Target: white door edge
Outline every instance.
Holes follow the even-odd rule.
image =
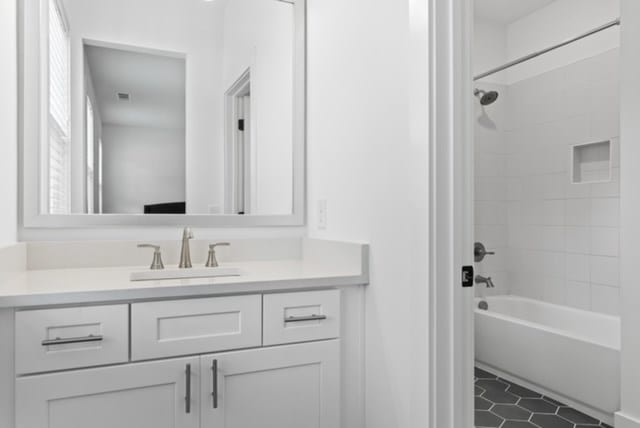
[[[473,362],[474,358],[473,331],[473,288],[463,289],[461,283],[461,268],[473,264],[473,163],[472,89],[471,45],[473,25],[473,5],[471,0],[452,0],[448,2],[432,1],[430,12],[430,91],[431,95],[430,124],[430,320],[430,428],[450,427],[455,428],[473,428]]]

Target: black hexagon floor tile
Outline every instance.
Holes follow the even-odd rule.
[[[530,418],[532,414],[531,412],[520,407],[515,405],[497,404],[491,408],[491,412],[508,420],[517,420],[526,421]]]
[[[481,397],[475,397],[475,409],[478,410],[488,410],[495,404]]]
[[[519,406],[524,408],[532,412],[536,413],[551,414],[555,414],[558,408],[558,406],[552,404],[546,401],[541,399],[529,398],[522,398],[518,403]]]
[[[540,428],[527,421],[518,421],[506,420],[505,423],[499,428]]]
[[[575,424],[592,425],[599,425],[600,421],[596,419],[569,407],[562,407],[558,410],[557,414]]]
[[[504,419],[488,411],[484,411],[476,410],[475,413],[475,423],[476,427],[489,428],[495,428],[499,427],[504,423]]]
[[[504,391],[510,386],[505,383],[498,380],[491,380],[483,379],[476,381],[476,385],[488,391]]]
[[[475,415],[477,427],[524,428],[612,428],[612,427],[574,409],[562,403],[527,388],[501,378],[487,371],[476,368],[475,375],[475,398],[477,405]]]
[[[484,398],[494,403],[501,404],[516,404],[520,398],[510,393],[504,391],[488,390],[481,396]]]
[[[498,377],[497,376],[476,367],[474,370],[474,374],[476,378],[481,379],[495,379]]]
[[[520,397],[527,398],[542,398],[542,394],[533,391],[515,384],[511,383],[507,391],[512,393]]]
[[[534,414],[531,419],[531,422],[543,428],[574,428],[574,424],[556,415],[546,414]]]
[[[564,407],[567,405],[563,403],[562,403],[547,396],[543,396],[543,399],[549,402],[558,406],[559,407]]]

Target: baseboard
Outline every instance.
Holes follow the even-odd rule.
[[[640,419],[637,419],[625,414],[624,412],[617,412],[615,415],[615,428],[640,428]]]

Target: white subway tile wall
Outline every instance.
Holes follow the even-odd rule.
[[[618,48],[599,55],[510,85],[479,84],[480,89],[499,91],[500,97],[496,103],[483,107],[476,103],[476,232],[476,241],[480,241],[498,253],[475,265],[479,274],[493,277],[497,289],[491,290],[477,289],[478,294],[515,294],[579,308],[617,315],[619,306],[619,223],[620,211]],[[611,181],[598,183],[572,184],[572,145],[611,140]]]
[[[500,94],[500,101],[483,108],[478,101],[476,110],[475,159],[475,240],[482,242],[496,254],[485,258],[483,262],[476,265],[477,274],[491,277],[496,285],[496,289],[476,288],[476,292],[479,296],[488,295],[505,294],[509,293],[508,256],[509,239],[507,225],[513,215],[510,209],[508,195],[515,197],[521,193],[520,183],[510,182],[505,179],[508,171],[511,167],[505,143],[506,135],[504,127],[506,117],[505,94],[508,87],[501,85],[482,85],[484,90],[497,90]]]

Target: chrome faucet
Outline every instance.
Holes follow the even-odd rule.
[[[493,282],[491,277],[484,277],[478,274],[475,278],[475,283],[478,284],[485,284],[487,288],[495,288],[495,286]]]
[[[183,231],[182,244],[179,268],[192,268],[192,264],[191,260],[189,240],[194,238],[194,235],[189,227],[185,227]]]

